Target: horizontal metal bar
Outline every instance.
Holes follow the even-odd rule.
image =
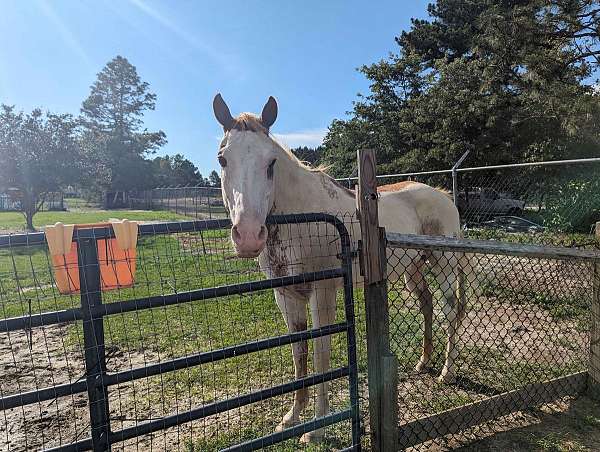
[[[540,162],[535,162],[511,164],[484,166],[480,167],[456,168],[456,172],[464,172],[488,170],[503,169],[527,167],[578,164],[588,164],[600,162],[600,158],[590,158],[586,159],[575,159]],[[375,177],[378,179],[400,177],[423,176],[438,174],[447,174],[452,173],[453,169],[446,169],[444,170],[438,170],[403,173],[397,173],[378,175]],[[354,176],[350,177],[335,178],[338,181],[358,180],[358,177]]]
[[[343,277],[344,269],[338,268],[306,273],[298,275],[288,276],[218,287],[197,290],[167,295],[149,297],[105,304],[91,309],[92,319],[107,315],[111,315],[144,309],[161,307],[195,301],[211,299],[257,291],[318,281]]]
[[[398,177],[408,177],[424,175],[443,174],[447,174],[452,172],[452,169],[448,169],[446,170],[440,170],[426,171],[406,173],[390,174],[377,175],[376,178],[378,179]],[[334,179],[337,181],[341,181],[358,180],[357,175],[352,177],[338,178]]]
[[[97,319],[103,316],[119,314],[140,310],[167,306],[195,301],[204,300],[287,286],[343,277],[344,273],[343,268],[337,268],[283,277],[196,290],[166,295],[162,295],[122,301],[100,305],[90,309],[91,319]],[[83,319],[83,313],[80,308],[61,311],[29,315],[0,320],[0,332],[6,332],[61,323],[71,322]]]
[[[347,366],[334,369],[317,375],[313,375],[252,393],[203,406],[186,412],[164,417],[161,419],[142,423],[135,426],[123,429],[112,433],[110,437],[111,444],[171,427],[210,416],[271,398],[292,392],[302,388],[308,387],[336,379],[345,377],[349,375],[349,369]]]
[[[287,429],[258,438],[233,446],[221,450],[221,452],[232,452],[251,451],[261,449],[301,435],[308,432],[350,419],[353,412],[349,409],[318,418],[312,420]]]
[[[113,385],[177,370],[230,358],[290,344],[305,340],[313,339],[346,331],[350,328],[347,323],[339,323],[319,328],[292,333],[241,344],[212,351],[195,354],[160,363],[107,375],[103,379],[105,385]]]
[[[6,396],[0,398],[0,410],[6,410],[22,406],[54,399],[59,397],[63,397],[80,393],[87,391],[87,382],[84,380],[73,383],[62,384],[47,388]]]
[[[245,343],[208,352],[200,353],[183,357],[168,361],[111,374],[107,374],[103,379],[103,383],[108,386],[122,383],[159,374],[191,367],[264,350],[297,342],[340,333],[348,330],[349,325],[344,322],[304,331],[291,333],[252,342]],[[0,410],[4,410],[35,403],[46,401],[87,391],[87,385],[85,380],[70,384],[64,384],[38,390],[7,396],[0,398]]]
[[[25,233],[4,235],[0,235],[0,248],[10,248],[36,245],[40,245],[45,243],[45,233],[41,232],[37,232],[35,233]]]
[[[197,232],[230,228],[232,224],[230,219],[213,219],[207,220],[182,221],[139,224],[138,236],[149,236],[188,232]],[[335,216],[323,213],[303,213],[299,214],[274,215],[267,217],[266,224],[291,224],[323,222],[333,224],[339,229],[339,225],[344,223]],[[0,249],[45,244],[45,235],[42,231],[37,233],[29,233],[0,235]],[[114,238],[114,232],[111,227],[90,227],[88,228],[75,229],[73,236],[74,241],[91,238],[98,239]]]
[[[600,158],[589,158],[587,159],[578,159],[562,160],[539,162],[534,162],[513,164],[497,165],[477,167],[463,168],[457,169],[457,172],[464,172],[477,171],[497,169],[520,168],[524,167],[545,166],[565,165],[574,164],[585,164],[596,163],[600,162]]]
[[[0,332],[5,332],[14,331],[37,327],[77,321],[83,319],[83,314],[80,308],[73,308],[60,311],[48,312],[43,313],[5,319],[0,319]]]
[[[493,254],[563,260],[578,259],[600,259],[600,252],[588,250],[521,244],[487,240],[481,240],[459,239],[450,237],[411,235],[386,232],[387,246],[391,248],[414,249],[429,249],[439,251],[462,252],[484,254]]]
[[[77,452],[91,450],[93,449],[93,446],[91,438],[86,438],[88,439],[81,440],[65,445],[55,447],[48,449],[43,449],[44,452]]]

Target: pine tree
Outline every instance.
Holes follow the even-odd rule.
[[[92,174],[103,174],[105,178],[98,183],[108,190],[126,190],[145,187],[148,179],[141,169],[149,167],[143,158],[166,143],[166,136],[163,131],[149,132],[143,128],[143,117],[145,112],[155,108],[156,94],[150,92],[148,83],[141,80],[135,67],[125,57],[117,56],[99,72],[88,97],[82,104],[81,113],[82,122],[85,127],[84,139],[88,153],[89,160],[95,163]]]

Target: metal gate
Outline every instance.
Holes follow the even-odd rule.
[[[227,450],[255,450],[343,421],[350,421],[352,430],[351,445],[347,450],[360,450],[360,441],[356,345],[352,277],[352,254],[349,235],[342,221],[332,215],[316,214],[272,216],[267,219],[267,224],[275,225],[313,223],[327,223],[336,229],[341,248],[340,266],[301,274],[219,286],[123,300],[104,302],[101,287],[98,241],[115,237],[110,227],[93,227],[75,230],[73,241],[77,244],[79,277],[81,283],[80,306],[66,309],[33,313],[30,306],[28,315],[0,319],[0,333],[7,334],[55,325],[77,323],[82,326],[85,366],[85,376],[75,381],[2,396],[0,400],[0,410],[4,411],[87,392],[90,424],[88,438],[66,443],[61,439],[58,446],[49,450],[110,450],[112,444],[155,432],[292,392],[299,389],[338,379],[347,379],[350,398],[349,407],[280,431],[234,445],[228,445]],[[106,363],[105,320],[110,316],[170,306],[269,289],[326,280],[343,277],[344,320],[330,325],[238,344],[136,367],[120,372],[108,372]],[[139,423],[130,427],[112,430],[109,400],[109,392],[114,385],[241,356],[299,342],[341,333],[346,335],[347,364],[333,368],[321,374],[313,374],[264,389],[220,400],[184,411]],[[231,227],[230,220],[209,220],[140,225],[139,236],[162,236],[179,233],[202,233]],[[14,254],[20,248],[45,245],[45,235],[41,233],[0,236],[0,249]]]

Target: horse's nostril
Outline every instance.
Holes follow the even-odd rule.
[[[258,237],[258,239],[262,241],[267,239],[267,228],[263,225],[260,230]]]
[[[236,241],[240,240],[241,238],[241,234],[240,234],[238,229],[237,226],[233,226],[231,231],[233,240]]]

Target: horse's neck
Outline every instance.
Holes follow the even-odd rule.
[[[333,213],[352,213],[355,209],[355,202],[353,196],[345,189],[337,184],[322,172],[312,171],[302,167],[288,157],[282,163],[276,176],[274,199],[274,213],[280,214],[320,212]]]

